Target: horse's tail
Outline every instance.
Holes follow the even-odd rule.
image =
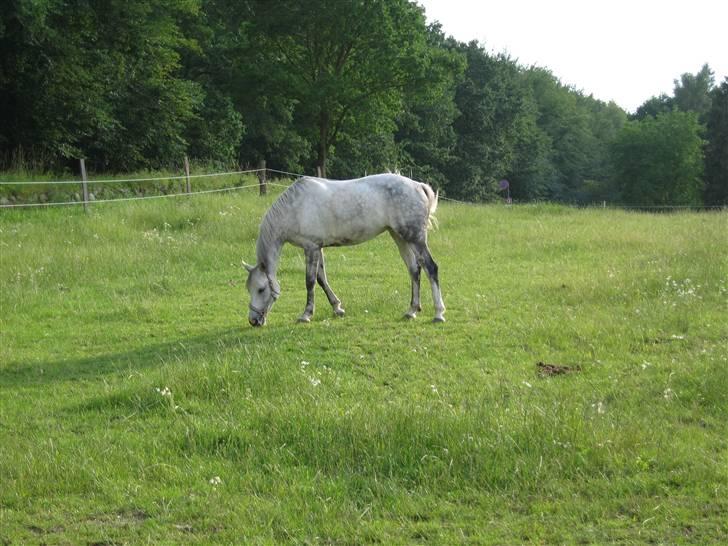
[[[427,225],[427,229],[437,228],[438,224],[436,216],[435,218],[435,213],[437,209],[438,203],[439,189],[436,193],[432,189],[428,184],[422,183],[422,187],[426,196],[427,200],[428,214]]]

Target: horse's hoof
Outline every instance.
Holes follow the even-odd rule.
[[[303,315],[297,319],[297,322],[302,323],[310,323],[311,319],[311,317],[306,315]]]
[[[412,312],[408,312],[404,314],[403,318],[408,320],[412,320],[416,318],[416,313]]]
[[[441,316],[438,316],[434,317],[432,322],[435,323],[442,323],[446,322],[445,318]]]
[[[344,317],[345,315],[345,310],[342,308],[336,308],[338,309],[334,309],[334,312],[335,316],[340,317]]]

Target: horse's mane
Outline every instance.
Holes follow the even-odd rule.
[[[265,215],[261,223],[260,228],[259,235],[256,246],[256,252],[259,264],[266,255],[266,250],[275,243],[278,236],[278,231],[277,226],[281,224],[280,221],[285,214],[290,203],[300,194],[302,187],[301,182],[304,178],[299,178],[284,191],[272,205]]]

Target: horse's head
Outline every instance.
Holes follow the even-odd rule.
[[[280,293],[280,286],[276,279],[266,271],[265,263],[254,266],[243,264],[248,273],[248,278],[246,282],[246,287],[250,295],[249,314],[249,323],[253,326],[261,326],[265,324],[267,315]]]

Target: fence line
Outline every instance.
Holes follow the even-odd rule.
[[[93,200],[88,201],[88,203],[105,203],[127,201],[132,201],[187,196],[216,193],[233,191],[241,189],[257,188],[259,184],[250,184],[252,185],[237,186],[208,190],[204,190],[187,193],[188,192],[180,193],[149,196],[142,196],[122,198]],[[33,203],[0,205],[0,208],[16,208],[39,207],[62,206],[83,205],[85,201],[69,201],[67,202]],[[271,184],[278,186],[287,187],[287,186],[279,184]]]
[[[630,209],[634,209],[649,210],[654,209],[658,210],[671,209],[691,209],[695,210],[710,209],[720,209],[727,208],[723,205],[630,205],[608,204],[604,206],[596,204],[597,205],[573,205],[577,208],[607,208]]]
[[[452,202],[465,205],[476,205],[476,206],[480,203],[474,202],[468,202],[455,199],[446,197],[441,195],[438,195],[438,200],[443,200]]]
[[[274,169],[269,168],[265,169],[269,172],[270,172],[287,175],[298,177],[302,177],[307,175],[305,175],[300,173],[293,173],[285,171]]]
[[[288,188],[287,184],[279,184],[267,180],[262,183],[191,192],[189,190],[182,193],[109,199],[101,199],[60,202],[0,204],[0,208],[20,208],[83,205],[93,203],[104,203],[187,196],[226,192],[242,189],[259,188],[264,185]],[[268,172],[297,177],[305,176],[304,174],[262,167],[263,168],[224,172],[161,177],[87,180],[87,184],[146,182],[169,180],[188,180],[194,178],[217,177],[244,174],[263,173]],[[633,210],[678,210],[682,209],[699,210],[705,210],[726,209],[724,205],[613,205],[604,203],[600,204],[583,205],[564,203],[560,204],[577,208],[605,208]],[[65,180],[61,181],[0,181],[0,185],[55,185],[80,184],[80,180]],[[464,201],[440,195],[439,199],[463,205],[478,206],[486,203],[470,202]],[[517,205],[538,204],[542,202],[527,202],[525,203],[512,203]]]
[[[553,204],[574,208],[590,208],[628,209],[647,210],[684,209],[700,210],[707,209],[725,209],[726,205],[638,205],[602,204],[597,203],[587,204],[582,204],[542,201],[531,201],[529,202],[513,202],[509,204],[522,206],[526,205]],[[468,202],[447,197],[440,195],[439,199],[464,205],[477,206],[494,204],[495,202],[482,203],[480,202]]]
[[[264,169],[252,169],[248,170],[234,171],[216,173],[198,174],[147,178],[121,179],[109,179],[87,180],[87,184],[119,183],[140,182],[170,180],[185,180],[189,178],[198,178],[222,176],[257,173]],[[0,185],[52,185],[75,184],[79,184],[81,180],[65,180],[61,181],[19,181],[15,182],[9,181],[0,181]]]

